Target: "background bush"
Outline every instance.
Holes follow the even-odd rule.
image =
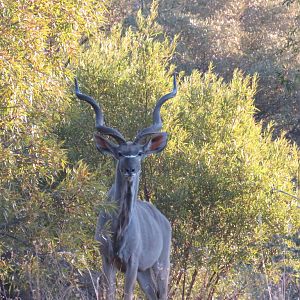
[[[300,36],[300,0],[217,0],[213,1],[177,0],[160,0],[157,20],[168,36],[179,35],[176,52],[172,60],[179,68],[189,74],[195,69],[206,72],[212,61],[216,72],[229,82],[232,78],[233,72],[237,67],[247,74],[259,73],[259,87],[255,99],[255,104],[259,109],[254,116],[259,120],[263,120],[267,122],[274,121],[277,135],[282,130],[287,131],[288,138],[300,143],[299,111],[300,103],[300,58],[299,54]],[[119,0],[112,1],[109,19],[111,23],[123,22],[124,26],[135,26],[134,16],[139,8],[147,15],[153,0]]]
[[[7,298],[19,296],[23,299],[91,299],[96,297],[97,276],[101,267],[98,248],[93,239],[96,217],[99,209],[110,209],[104,205],[105,195],[113,179],[114,169],[112,160],[97,153],[93,143],[94,117],[92,109],[75,98],[73,93],[73,76],[77,75],[81,90],[96,98],[104,109],[106,124],[120,130],[128,139],[132,139],[138,130],[150,124],[153,105],[158,98],[172,89],[171,75],[175,69],[171,62],[175,49],[177,38],[171,40],[164,35],[160,26],[156,23],[157,5],[153,5],[148,17],[138,13],[134,27],[127,29],[119,25],[109,28],[103,27],[105,8],[88,2],[83,5],[70,0],[65,7],[53,2],[51,11],[47,5],[39,2],[38,7],[16,3],[0,3],[9,26],[0,27],[9,39],[1,39],[7,67],[2,69],[1,80],[3,95],[1,102],[0,199],[2,210],[0,217],[0,292]],[[145,162],[140,188],[140,197],[152,201],[165,213],[172,223],[174,236],[173,243],[170,297],[174,299],[204,299],[221,298],[261,299],[270,295],[293,297],[298,291],[299,279],[298,246],[299,212],[296,199],[277,191],[281,190],[294,195],[298,193],[298,149],[282,136],[274,140],[272,126],[262,129],[262,125],[254,121],[255,108],[253,103],[257,87],[257,77],[244,76],[240,71],[235,71],[230,82],[224,82],[210,66],[206,73],[193,71],[191,75],[179,74],[180,87],[178,95],[163,107],[164,128],[170,135],[167,149],[161,155],[148,158]],[[39,34],[36,38],[24,32]],[[69,27],[69,18],[76,21]]]

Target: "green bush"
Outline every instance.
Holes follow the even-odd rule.
[[[237,70],[233,75],[232,82],[226,83],[210,69],[205,75],[195,71],[183,80],[178,97],[168,109],[168,121],[165,129],[171,133],[171,141],[155,172],[157,177],[163,171],[168,176],[160,176],[156,185],[155,200],[173,223],[174,233],[174,259],[180,262],[178,266],[192,272],[197,271],[201,282],[192,297],[211,298],[213,294],[218,294],[218,286],[230,276],[243,265],[259,265],[262,261],[262,256],[266,257],[265,266],[272,262],[272,258],[279,250],[269,245],[274,238],[278,240],[298,230],[300,218],[296,200],[284,194],[276,192],[274,188],[294,194],[295,188],[293,182],[298,170],[297,148],[282,137],[272,141],[272,127],[262,130],[261,124],[256,124],[253,116],[255,109],[253,102],[256,89],[256,78],[245,77]],[[236,289],[243,290],[247,287],[236,284]]]
[[[165,37],[155,22],[157,6],[153,5],[151,14],[147,17],[138,14],[135,28],[124,29],[118,25],[109,32],[99,32],[98,27],[102,20],[99,14],[92,18],[93,3],[88,2],[84,8],[73,2],[69,2],[69,14],[79,22],[75,27],[68,27],[68,19],[61,19],[60,9],[51,11],[49,23],[48,5],[42,10],[45,21],[41,38],[33,41],[43,41],[43,45],[27,42],[34,49],[30,60],[24,56],[24,48],[15,50],[17,56],[11,56],[11,50],[6,53],[11,68],[4,68],[0,82],[5,96],[1,102],[0,189],[0,202],[2,209],[0,216],[0,291],[10,297],[16,296],[20,290],[21,298],[46,299],[75,299],[93,299],[95,295],[94,287],[100,266],[100,257],[93,236],[98,210],[107,208],[102,204],[114,174],[112,159],[98,154],[93,143],[94,113],[88,105],[77,100],[66,79],[77,75],[81,90],[94,97],[102,106],[107,124],[120,130],[128,139],[132,139],[138,130],[150,124],[153,106],[157,99],[172,89],[171,75],[176,67],[170,63],[177,43]],[[241,296],[246,298],[261,297],[281,279],[283,267],[291,282],[297,280],[297,230],[299,226],[299,213],[295,199],[274,189],[295,194],[298,170],[298,149],[283,137],[273,140],[271,126],[264,130],[253,118],[255,110],[253,101],[257,87],[256,77],[246,77],[236,70],[230,83],[226,83],[210,69],[204,74],[194,71],[191,76],[179,75],[180,85],[178,95],[163,106],[164,129],[169,133],[168,148],[159,156],[149,157],[144,164],[139,197],[151,199],[167,216],[173,225],[172,274],[170,282],[170,297],[186,299]],[[11,22],[11,35],[23,36],[24,28],[16,27],[13,12],[20,8],[5,4],[7,21]],[[43,49],[53,43],[59,48],[54,57]],[[48,64],[45,73],[35,68],[31,60],[39,58],[37,65]],[[78,38],[87,36],[90,40],[82,48],[78,43]],[[56,24],[57,32],[49,37],[49,24]],[[27,6],[26,16],[36,11]],[[13,38],[7,49],[15,48]],[[71,55],[63,50],[76,48]],[[69,55],[71,64],[62,64]]]
[[[82,236],[87,241],[87,224],[95,205],[101,201],[98,191],[102,188],[93,183],[94,178],[83,163],[72,166],[68,164],[66,150],[62,148],[62,143],[55,134],[56,126],[63,119],[70,100],[70,94],[67,78],[74,78],[72,66],[77,64],[77,56],[82,49],[84,40],[97,34],[99,26],[103,24],[105,9],[103,4],[88,0],[81,4],[77,1],[5,1],[0,1],[1,20],[0,31],[1,58],[0,63],[0,88],[1,92],[0,113],[0,207],[0,295],[11,299],[19,294],[21,298],[34,299],[45,297],[60,286],[52,283],[64,277],[56,277],[55,266],[48,268],[52,257],[61,257],[58,251],[63,252],[70,242],[79,253],[84,253]],[[97,194],[97,203],[92,201]],[[76,219],[76,230],[71,227],[75,225]],[[84,212],[80,211],[84,207]]]
[[[272,127],[262,130],[262,125],[256,123],[253,117],[255,110],[253,102],[257,87],[256,78],[245,77],[236,70],[230,83],[226,83],[211,70],[201,75],[196,71],[190,76],[180,76],[181,83],[178,96],[165,105],[163,111],[165,130],[170,133],[169,145],[161,156],[148,158],[145,162],[139,197],[145,198],[144,192],[166,214],[173,224],[174,237],[173,248],[173,277],[171,282],[173,297],[178,298],[178,288],[193,297],[209,298],[224,292],[222,287],[240,276],[245,265],[254,267],[252,272],[258,272],[263,256],[265,268],[262,272],[264,276],[276,277],[281,271],[280,267],[272,263],[272,256],[281,252],[280,248],[268,246],[275,237],[282,242],[282,238],[296,231],[299,225],[297,201],[284,194],[275,192],[274,188],[286,191],[293,194],[296,187],[293,183],[298,169],[297,148],[282,137],[272,141]],[[132,138],[140,128],[150,123],[152,109],[156,99],[171,89],[171,74],[174,69],[169,60],[174,50],[173,45],[150,27],[153,21],[150,16],[146,21],[139,14],[136,30],[130,29],[125,32],[119,26],[113,29],[108,39],[103,38],[84,53],[81,58],[78,76],[84,91],[99,101],[104,111],[107,124],[120,130],[127,138]],[[97,154],[92,138],[93,112],[85,103],[74,103],[70,112],[73,117],[69,125],[61,131],[74,159],[82,158],[90,164],[109,188],[113,175],[111,159]],[[234,290],[247,290],[247,282],[239,282],[228,291],[228,295]],[[175,282],[184,268],[184,272],[176,287]]]

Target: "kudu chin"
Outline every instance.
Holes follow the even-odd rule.
[[[93,98],[81,93],[75,78],[75,93],[78,98],[87,102],[93,107],[96,117],[96,126],[97,132],[94,136],[97,149],[102,153],[109,154],[115,158],[117,162],[115,177],[115,181],[108,194],[108,201],[116,206],[116,210],[109,213],[101,211],[98,218],[95,237],[100,243],[100,251],[102,256],[103,270],[99,292],[100,298],[110,300],[115,299],[116,277],[116,271],[120,270],[125,273],[124,299],[129,300],[133,299],[134,286],[137,279],[148,299],[167,299],[170,262],[171,228],[169,221],[160,211],[151,204],[137,199],[142,160],[148,155],[162,151],[167,143],[167,133],[161,132],[162,124],[160,109],[167,100],[172,98],[177,94],[176,77],[174,74],[173,82],[174,86],[173,91],[158,100],[153,111],[153,121],[152,125],[139,131],[133,142],[127,142],[118,130],[105,126],[102,110]],[[105,137],[107,136],[113,138],[115,142]]]

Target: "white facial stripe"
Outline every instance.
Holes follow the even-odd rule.
[[[136,155],[124,155],[124,157],[129,158],[133,158],[138,156],[138,154]]]

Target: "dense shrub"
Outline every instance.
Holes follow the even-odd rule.
[[[253,115],[255,111],[253,100],[256,89],[256,78],[244,77],[240,72],[236,71],[231,82],[227,84],[210,69],[206,74],[195,71],[181,83],[180,93],[168,110],[168,119],[167,130],[171,132],[171,139],[166,155],[162,157],[160,169],[169,175],[160,178],[155,195],[160,206],[172,221],[175,235],[174,248],[174,260],[179,259],[179,267],[194,273],[195,278],[200,278],[201,284],[196,280],[192,298],[198,297],[206,299],[218,294],[219,288],[233,273],[238,274],[245,265],[255,267],[262,263],[269,266],[263,271],[267,273],[273,255],[281,254],[281,249],[270,246],[274,239],[282,242],[282,236],[288,236],[299,228],[299,212],[296,200],[280,193],[274,192],[274,188],[293,193],[295,188],[293,181],[297,173],[297,149],[282,137],[272,141],[272,128],[262,131],[262,126],[254,122]],[[246,290],[247,283],[240,284],[236,278],[234,290],[239,293]],[[191,278],[186,284],[191,284]]]
[[[76,166],[68,166],[66,153],[54,132],[58,122],[64,118],[64,113],[69,104],[70,95],[67,79],[74,76],[70,64],[75,64],[84,40],[97,34],[104,20],[104,10],[103,3],[96,4],[92,1],[85,1],[83,5],[76,1],[5,1],[0,1],[1,22],[0,29],[0,88],[1,92],[0,115],[0,207],[0,287],[1,297],[13,297],[20,293],[22,297],[30,299],[48,297],[64,286],[58,282],[63,276],[57,276],[63,269],[54,273],[55,267],[49,268],[55,257],[57,263],[62,259],[57,251],[63,251],[71,240],[74,247],[80,252],[84,252],[82,237],[87,241],[86,224],[93,206],[85,204],[88,198],[92,202],[96,195],[99,204],[99,194],[85,165],[81,163]],[[73,229],[74,222],[72,218],[76,219],[76,227],[81,223],[81,228]],[[84,205],[84,212],[78,213]],[[28,291],[27,297],[22,292]]]
[[[264,130],[254,120],[255,108],[253,102],[257,87],[257,78],[244,77],[241,72],[236,71],[231,82],[227,84],[211,70],[202,75],[196,71],[190,76],[181,76],[179,95],[165,106],[163,112],[165,128],[170,134],[169,146],[161,156],[148,158],[145,162],[140,194],[141,198],[150,198],[172,221],[174,232],[172,294],[176,300],[184,289],[186,297],[210,298],[224,292],[222,288],[235,279],[237,283],[227,290],[227,294],[246,292],[251,281],[243,282],[238,277],[251,266],[251,272],[274,280],[281,272],[279,265],[272,264],[272,257],[282,252],[281,248],[285,243],[284,237],[290,236],[299,226],[297,202],[288,196],[274,191],[274,188],[294,193],[298,163],[297,148],[282,137],[272,141],[272,126]],[[135,29],[124,32],[118,27],[114,27],[108,40],[103,38],[82,54],[78,76],[85,91],[101,103],[108,125],[120,129],[130,140],[138,129],[149,123],[154,102],[161,95],[171,89],[171,78],[167,76],[175,69],[168,63],[174,48],[168,40],[161,37],[154,28],[151,16],[145,20],[139,14]],[[69,126],[62,128],[61,132],[65,137],[67,148],[71,149],[75,159],[82,158],[112,181],[113,171],[111,159],[97,155],[92,138],[93,112],[85,103],[75,103],[70,112],[73,117]],[[268,290],[266,285],[257,292],[261,296]],[[83,111],[77,112],[80,104]],[[271,247],[275,239],[278,244]],[[102,176],[101,181],[109,182]],[[258,267],[264,264],[263,270]]]
[[[152,12],[147,18],[138,13],[134,28],[125,29],[118,25],[105,32],[97,31],[102,20],[101,7],[97,11],[90,1],[83,8],[71,0],[66,7],[68,13],[61,15],[60,3],[53,2],[52,10],[41,2],[39,16],[35,7],[29,5],[2,3],[3,14],[11,26],[1,28],[9,36],[19,36],[20,45],[12,38],[6,43],[2,37],[1,45],[6,45],[5,62],[9,66],[3,69],[0,80],[4,95],[1,105],[0,186],[0,202],[2,209],[0,216],[0,292],[7,297],[19,296],[31,299],[95,299],[100,259],[93,236],[98,208],[105,209],[103,201],[112,181],[114,170],[111,159],[98,154],[93,143],[94,119],[92,108],[74,98],[72,88],[65,82],[76,73],[81,89],[98,100],[104,110],[106,123],[119,129],[128,139],[132,139],[138,130],[150,123],[153,106],[156,100],[171,89],[171,75],[176,68],[170,62],[175,50],[176,39],[172,41],[165,37],[156,22],[157,6],[152,6]],[[139,196],[153,202],[171,219],[174,235],[173,242],[171,287],[170,294],[173,299],[208,299],[240,296],[246,298],[264,297],[266,293],[274,291],[278,282],[286,282],[286,292],[292,294],[297,278],[297,230],[299,226],[299,213],[295,199],[276,190],[295,194],[298,170],[297,148],[282,137],[272,141],[272,128],[263,129],[253,118],[255,111],[253,103],[257,87],[257,77],[246,77],[239,71],[234,72],[232,80],[228,83],[216,75],[211,67],[205,74],[195,71],[189,76],[179,75],[180,86],[178,96],[163,107],[164,128],[170,135],[167,149],[159,156],[150,157],[145,161]],[[40,38],[23,34],[36,27],[42,28]],[[90,39],[81,47],[77,41],[87,35]],[[69,18],[73,18],[77,25],[68,27]],[[24,14],[16,21],[14,16],[16,12]]]

